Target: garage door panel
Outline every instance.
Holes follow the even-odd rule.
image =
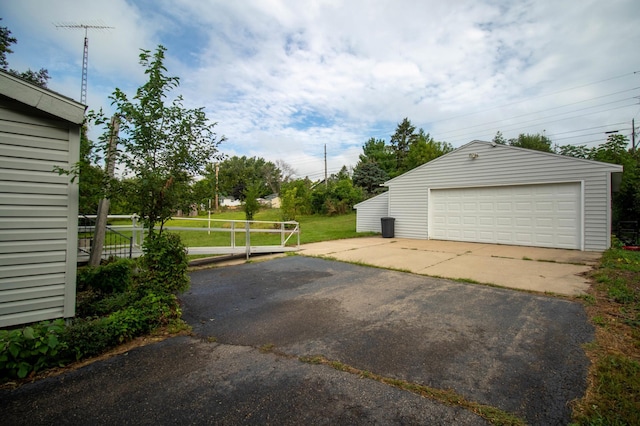
[[[532,185],[436,190],[431,190],[431,216],[430,221],[432,228],[429,233],[431,238],[461,241],[470,241],[550,247],[581,249],[581,192],[579,183],[565,183],[563,184]]]
[[[536,228],[541,230],[546,228],[547,229],[553,228],[553,219],[549,218],[543,218],[537,217],[535,220],[535,224]]]
[[[535,209],[537,213],[552,213],[554,205],[553,202],[547,201],[537,201],[535,204]]]
[[[575,202],[565,201],[559,201],[557,204],[557,208],[558,212],[563,212],[572,213],[577,210],[577,206]]]
[[[511,212],[513,207],[511,202],[498,202],[496,205],[496,211],[499,212]]]
[[[495,226],[495,221],[496,223],[497,218],[489,216],[480,216],[478,219],[478,225],[481,226]]]
[[[532,211],[533,207],[532,203],[529,201],[517,201],[514,203],[515,207],[515,211],[518,212],[524,212],[528,213],[528,212]]]

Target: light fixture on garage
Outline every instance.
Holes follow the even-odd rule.
[[[479,154],[477,153],[470,153],[469,156],[469,158],[474,159],[478,158],[479,156]]]

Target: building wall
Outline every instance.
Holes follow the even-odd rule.
[[[395,237],[423,239],[428,238],[428,189],[525,184],[552,182],[584,182],[584,242],[585,250],[601,251],[609,247],[610,241],[611,208],[610,201],[610,172],[622,172],[621,166],[613,165],[500,145],[494,147],[488,142],[474,141],[457,150],[402,175],[386,183],[389,188],[389,216],[395,217]],[[477,154],[476,158],[471,158],[469,154]]]
[[[77,242],[78,185],[70,182],[70,177],[53,172],[55,165],[68,169],[79,159],[79,126],[50,116],[4,97],[0,97],[0,327],[62,317],[72,317],[75,313],[75,293]]]
[[[381,232],[381,218],[388,216],[388,197],[389,193],[385,192],[355,205],[354,207],[357,211],[356,228],[356,232]]]

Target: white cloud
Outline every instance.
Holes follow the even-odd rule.
[[[635,0],[566,2],[552,0],[420,1],[405,0],[300,2],[292,0],[196,1],[189,0],[85,1],[80,8],[75,1],[22,0],[5,5],[3,25],[7,25],[19,39],[16,54],[9,58],[12,65],[49,68],[53,78],[51,88],[77,98],[83,34],[79,31],[55,29],[55,22],[98,22],[117,28],[108,32],[90,32],[89,106],[108,106],[107,95],[117,86],[132,93],[144,78],[138,63],[139,47],[153,49],[159,42],[168,47],[168,73],[182,77],[180,90],[189,106],[205,106],[210,118],[219,123],[217,131],[230,139],[220,147],[228,155],[260,156],[273,161],[281,158],[295,167],[300,175],[324,173],[323,148],[327,144],[329,169],[336,171],[344,164],[354,166],[362,145],[370,137],[387,138],[405,116],[437,138],[458,146],[475,138],[491,138],[499,128],[508,137],[544,131],[566,143],[597,140],[598,135],[566,140],[569,131],[629,121],[640,112],[640,108],[631,106],[638,94],[640,62],[635,58],[640,4]]]

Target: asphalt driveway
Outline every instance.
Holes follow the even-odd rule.
[[[588,362],[580,345],[593,339],[593,331],[580,304],[559,299],[330,261],[296,256],[266,262],[192,273],[192,288],[184,297],[184,316],[199,336],[211,336],[227,344],[258,347],[273,344],[281,352],[296,356],[319,354],[374,373],[442,389],[452,389],[471,400],[490,405],[526,418],[530,424],[559,424],[568,422],[570,414],[568,403],[584,393]]]
[[[593,331],[580,304],[567,300],[295,255],[263,262],[193,272],[191,289],[182,296],[184,317],[193,327],[195,337],[173,338],[73,372],[0,393],[3,421],[13,424],[105,424],[109,423],[160,424],[486,424],[484,420],[460,406],[450,406],[327,366],[300,362],[298,357],[320,355],[361,370],[438,389],[450,389],[470,401],[492,406],[524,418],[528,424],[567,424],[570,420],[569,402],[585,393],[588,361],[580,345],[593,340]]]

